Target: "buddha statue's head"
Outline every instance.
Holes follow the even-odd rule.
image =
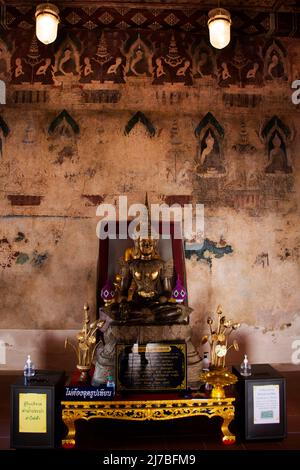
[[[139,238],[138,241],[138,246],[141,256],[141,258],[147,259],[152,258],[153,255],[155,251],[155,244],[156,246],[155,240],[149,237],[150,238]]]
[[[143,219],[139,226],[140,233],[139,237],[135,239],[135,245],[132,251],[132,258],[135,259],[145,259],[143,260],[159,259],[160,257],[157,251],[157,239],[159,238],[156,232],[151,225],[151,219],[147,195],[146,193],[145,205],[147,210],[146,215]]]
[[[160,255],[157,251],[157,240],[153,238],[149,237],[140,237],[135,240],[135,244],[133,249],[129,249],[130,253],[126,253],[125,260],[127,261],[131,259],[140,259],[147,260],[156,259],[160,259]]]

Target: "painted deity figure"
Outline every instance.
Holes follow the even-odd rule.
[[[122,63],[122,58],[120,57],[116,57],[115,61],[116,62],[109,66],[109,67],[107,71],[107,75],[113,74],[116,75],[118,70]]]
[[[229,73],[228,66],[226,62],[224,62],[220,65],[222,66],[221,76],[223,81],[228,80],[226,79],[231,78],[231,74]]]
[[[150,52],[139,38],[132,46],[129,51],[127,61],[128,59],[128,68],[127,75],[130,76],[142,77],[145,76],[152,76],[152,63],[151,56]]]
[[[17,78],[22,75],[24,75],[23,67],[22,66],[22,62],[21,58],[16,58],[15,63],[16,66],[15,71],[15,77]]]
[[[192,173],[190,161],[186,160],[185,161],[177,176],[177,180],[178,184],[185,184],[191,181]]]
[[[46,58],[44,64],[39,66],[39,67],[36,72],[37,77],[38,76],[41,75],[46,75],[46,73],[49,68],[51,64],[51,60],[50,58]]]
[[[84,62],[83,73],[84,77],[85,77],[93,73],[92,64],[91,66],[90,58],[88,57],[84,57]]]
[[[197,172],[200,173],[211,172],[215,172],[224,173],[225,169],[222,162],[218,143],[210,130],[209,129],[205,136],[204,136],[200,145],[198,162],[197,163]]]
[[[259,68],[259,64],[257,63],[258,62],[254,63],[252,68],[249,69],[246,75],[246,78],[249,79],[255,79],[256,77],[257,72]]]
[[[274,173],[281,172],[288,173],[292,172],[292,168],[288,164],[286,155],[282,147],[282,142],[277,133],[276,133],[272,141],[273,148],[271,149],[269,154],[270,162],[266,169],[266,173]]]
[[[215,141],[211,133],[209,132],[206,138],[205,143],[206,145],[201,154],[200,162],[202,166],[205,162],[206,162],[213,150]]]
[[[58,64],[58,68],[59,72],[63,75],[70,75],[75,74],[77,73],[75,60],[73,56],[73,53],[71,49],[67,48],[60,59]]]
[[[284,66],[281,61],[277,53],[273,52],[272,56],[271,54],[271,59],[268,65],[267,72],[267,78],[272,79],[274,79],[283,78],[285,74]]]
[[[162,60],[159,56],[159,58],[157,58],[155,62],[156,62],[156,67],[157,65],[156,71],[156,75],[158,78],[162,76],[162,75],[166,75],[162,62]]]

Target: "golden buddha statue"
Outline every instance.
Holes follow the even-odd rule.
[[[115,284],[116,291],[114,302],[107,303],[103,309],[106,314],[114,320],[122,322],[149,323],[164,323],[181,322],[187,318],[192,309],[184,305],[179,305],[175,300],[171,298],[172,294],[173,264],[164,261],[157,251],[157,240],[149,236],[146,238],[138,238],[135,242],[134,247],[126,250],[124,256],[120,261],[120,270],[116,277]]]

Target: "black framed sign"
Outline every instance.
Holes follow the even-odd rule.
[[[243,437],[248,440],[269,439],[281,439],[286,437],[286,382],[284,377],[277,371],[268,364],[252,365],[252,375],[245,377],[241,375],[237,366],[233,367],[233,371],[238,377],[237,389],[238,393],[236,412],[237,420],[242,432]]]
[[[286,434],[285,397],[285,385],[283,380],[279,379],[267,380],[262,384],[254,380],[248,380],[246,383],[246,393],[245,397],[248,404],[246,411],[246,438],[251,439],[259,439],[284,438]]]
[[[11,448],[53,448],[58,442],[60,438],[60,415],[59,410],[60,396],[64,380],[64,372],[40,371],[25,384],[24,377],[19,377],[15,383],[11,386]]]
[[[181,391],[186,390],[186,343],[183,341],[166,341],[162,342],[150,342],[146,344],[116,344],[117,376],[117,391],[145,391],[149,392],[164,391]]]

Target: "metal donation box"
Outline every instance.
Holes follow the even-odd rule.
[[[247,440],[270,439],[283,439],[286,435],[286,383],[285,379],[281,374],[268,364],[257,364],[252,366],[251,375],[247,376],[241,375],[239,366],[233,366],[232,371],[239,378],[236,386],[238,394],[236,408],[236,419],[243,437]]]
[[[21,375],[11,387],[11,448],[53,448],[59,443],[61,436],[60,401],[61,394],[64,383],[64,372],[60,371],[37,371],[36,375],[28,380]]]

